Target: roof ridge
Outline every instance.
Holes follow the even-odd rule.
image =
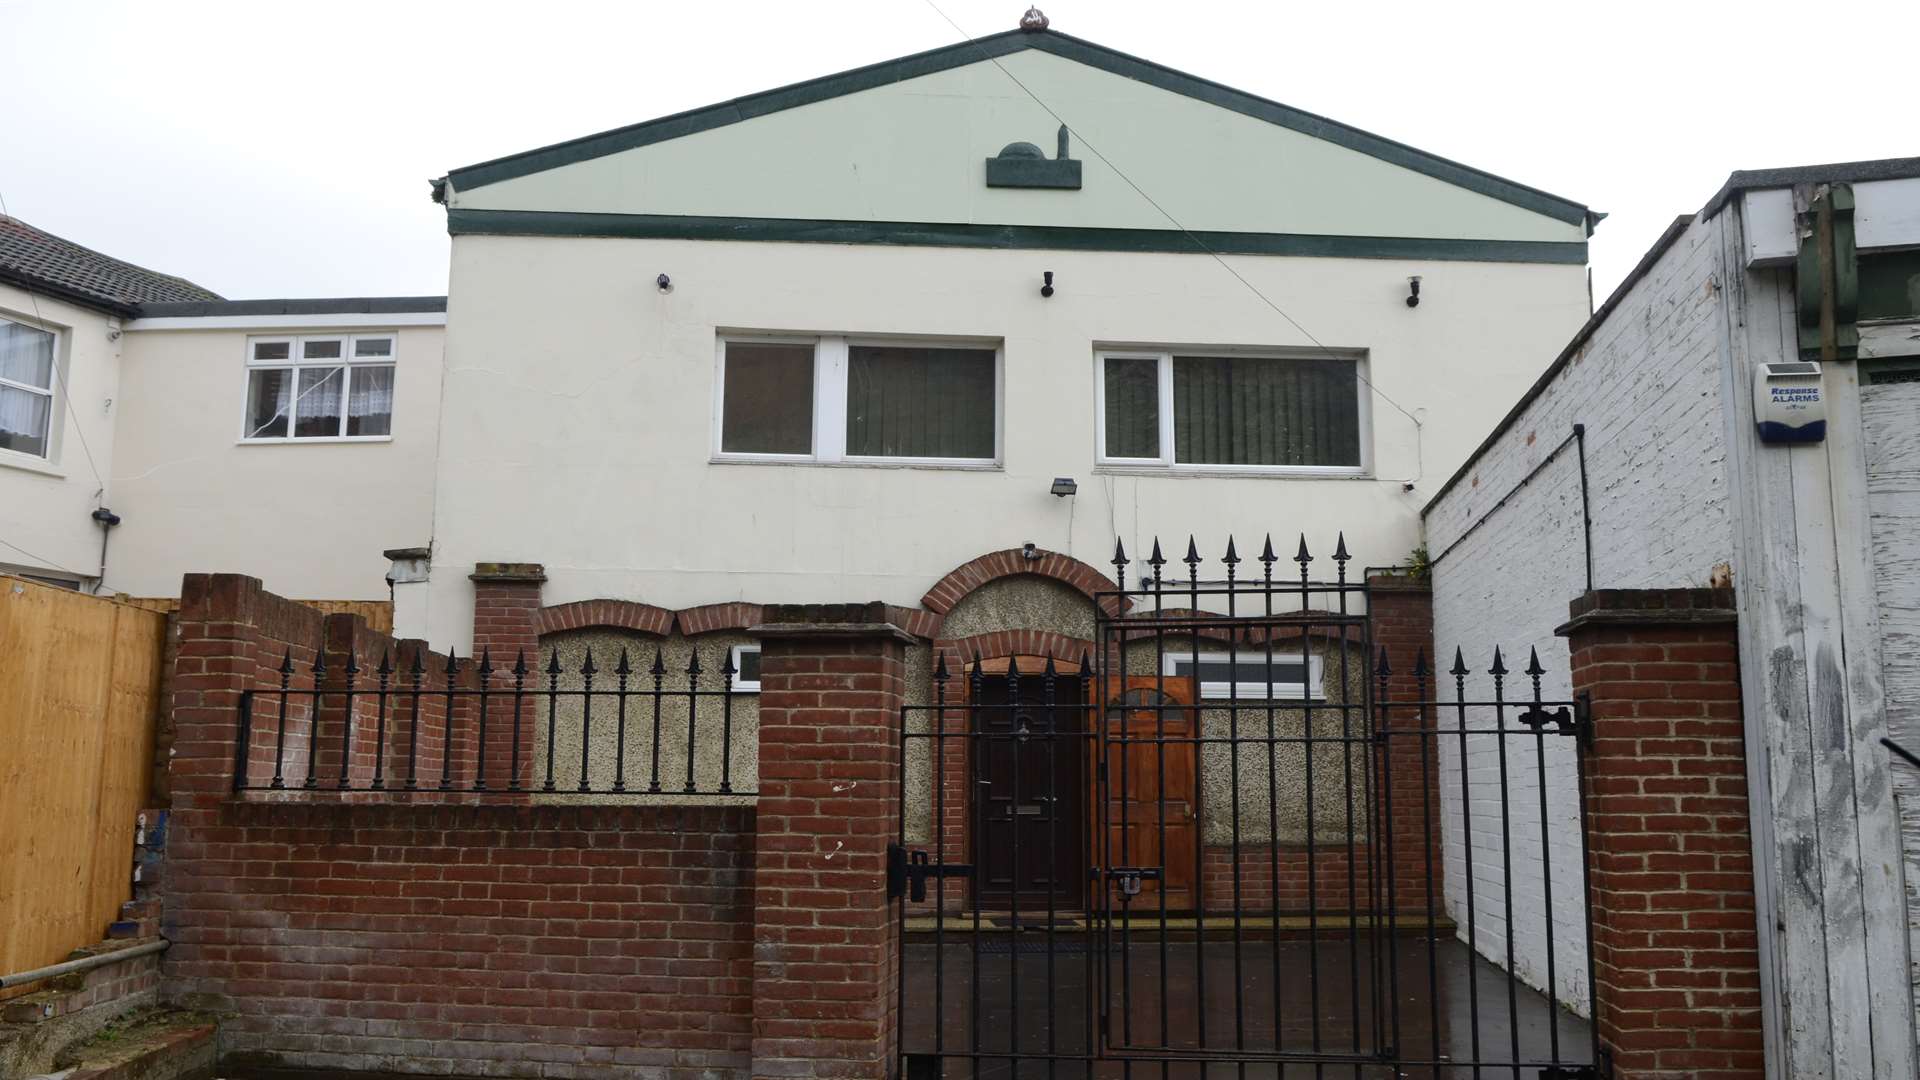
[[[977,46],[1028,33],[1017,29],[967,41],[938,46],[930,49],[744,94],[625,125],[574,137],[450,169],[440,182],[453,178],[456,174],[471,173],[533,156],[557,151],[610,137],[695,117],[729,107],[759,101],[777,94],[791,93],[833,81],[851,78],[909,62],[944,55],[969,45]]]
[[[1014,29],[806,80],[452,169],[433,183],[435,200],[444,202],[447,182],[463,191],[721,127],[777,112],[1033,49],[1139,81],[1311,136],[1557,220],[1591,226],[1602,216],[1581,203],[1277,101],[1057,31]]]

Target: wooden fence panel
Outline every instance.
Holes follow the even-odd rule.
[[[0,576],[0,971],[14,972],[60,961],[74,948],[99,941],[130,895],[134,819],[148,801],[166,622],[165,614],[14,578]]]
[[[370,629],[387,635],[393,632],[393,606],[391,601],[310,599],[295,601],[327,614],[343,613],[360,615],[365,619]],[[121,602],[148,610],[169,613],[177,611],[180,605],[179,598],[139,598],[116,596]]]

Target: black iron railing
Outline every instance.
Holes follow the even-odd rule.
[[[1094,639],[1081,657],[968,659],[962,672],[936,667],[930,703],[904,709],[902,824],[890,875],[906,948],[898,977],[907,1075],[1061,1074],[1173,1077],[1256,1068],[1261,1077],[1355,1076],[1592,1075],[1599,1054],[1594,1028],[1554,999],[1593,992],[1584,783],[1587,716],[1535,653],[1517,674],[1496,647],[1473,672],[1459,650],[1444,673],[1429,661],[1420,626],[1377,641],[1388,598],[1365,580],[1351,580],[1343,541],[1318,578],[1304,539],[1288,560],[1266,542],[1250,574],[1231,542],[1220,560],[1203,560],[1192,540],[1179,568],[1155,545],[1138,573],[1122,549],[1113,558],[1117,588],[1094,597]]]
[[[623,648],[609,669],[588,650],[576,664],[552,653],[543,669],[520,653],[510,665],[496,665],[489,656],[430,665],[417,653],[402,667],[385,654],[370,671],[350,657],[330,668],[324,651],[309,665],[297,664],[289,648],[277,670],[278,686],[247,691],[242,697],[233,784],[235,791],[508,793],[637,797],[746,796],[755,794],[754,731],[743,728],[748,714],[757,715],[757,699],[741,695],[730,649],[703,662],[697,648],[671,667],[662,648],[642,667]]]

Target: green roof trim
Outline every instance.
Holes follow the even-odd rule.
[[[1026,49],[1036,49],[1290,129],[1560,221],[1592,227],[1601,216],[1584,205],[1325,118],[1065,34],[1016,30],[963,42],[653,120],[451,170],[447,177],[456,191],[464,191],[744,121],[767,114],[1000,57]]]
[[[951,223],[642,215],[450,208],[447,215],[451,235],[497,235],[748,241],[1086,251],[1241,254],[1308,257],[1540,263],[1580,265],[1588,260],[1585,241],[1533,241],[1164,230]]]

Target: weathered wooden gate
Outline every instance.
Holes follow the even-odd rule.
[[[1115,552],[1117,589],[1095,597],[1097,636],[1080,655],[938,665],[930,704],[908,707],[901,726],[908,783],[889,878],[901,923],[901,1048],[907,1077],[1209,1074],[1385,1077],[1593,1076],[1598,1047],[1587,1024],[1523,981],[1559,986],[1560,965],[1578,965],[1592,986],[1590,950],[1554,925],[1556,875],[1524,866],[1558,835],[1552,809],[1578,799],[1582,713],[1576,702],[1542,700],[1539,658],[1514,674],[1497,652],[1478,674],[1459,657],[1441,674],[1423,654],[1395,658],[1373,643],[1366,579],[1350,579],[1344,542],[1333,555],[1331,580],[1316,579],[1305,543],[1285,562],[1269,543],[1245,566],[1231,543],[1211,577],[1191,541],[1180,573],[1156,547],[1130,584],[1125,551]],[[1519,932],[1545,936],[1545,971],[1514,973],[1484,958],[1513,956]],[[1544,888],[1545,926],[1518,927],[1515,888]],[[1476,867],[1450,906],[1441,882],[1449,867]],[[1584,812],[1579,827],[1578,921],[1586,926]],[[1515,846],[1519,821],[1537,843]]]

